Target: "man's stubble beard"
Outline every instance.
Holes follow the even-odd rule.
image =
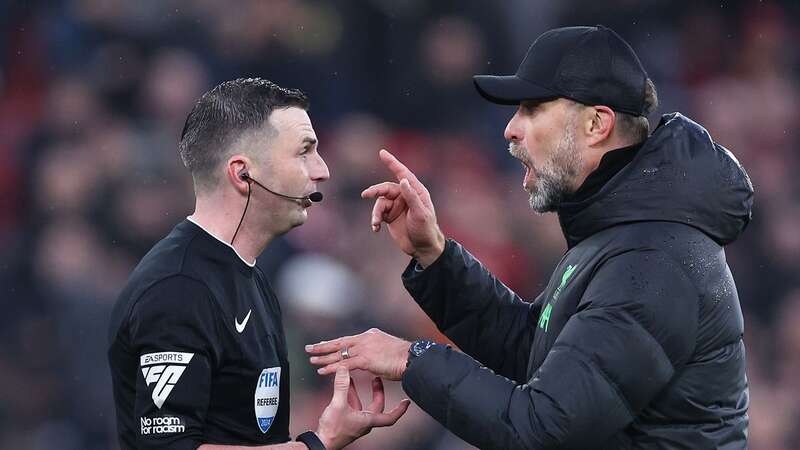
[[[574,184],[582,166],[582,158],[575,145],[575,121],[572,117],[567,123],[561,139],[557,147],[546,161],[537,166],[528,157],[528,152],[526,148],[514,148],[511,154],[520,155],[525,155],[526,162],[535,175],[534,185],[526,189],[529,194],[529,204],[532,210],[540,214],[556,211],[566,196],[572,194],[576,188]],[[516,145],[512,143],[512,148]]]

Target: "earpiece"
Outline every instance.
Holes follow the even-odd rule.
[[[269,192],[280,197],[295,201],[309,202],[321,202],[323,198],[323,194],[320,192],[314,192],[306,196],[297,197],[279,193],[271,190],[254,179],[250,177],[248,172],[244,171],[238,175],[240,179],[248,182],[248,190],[247,201],[238,226],[237,227],[230,244],[232,245],[237,235],[245,216],[250,201],[251,193],[251,186],[250,181],[254,182],[257,185]],[[309,206],[304,204],[304,207]]]

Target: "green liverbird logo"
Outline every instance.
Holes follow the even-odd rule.
[[[577,267],[577,266],[573,265],[569,265],[563,274],[561,280],[561,282],[557,290],[558,291],[560,291],[565,285]]]
[[[538,322],[538,327],[546,332],[547,332],[552,311],[552,304],[556,302],[562,290],[576,269],[578,265],[568,265],[568,266],[562,275],[560,284],[555,291],[552,298],[552,301],[547,304],[540,315]]]

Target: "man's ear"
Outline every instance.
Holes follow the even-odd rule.
[[[587,145],[591,147],[607,142],[611,136],[616,124],[616,114],[611,108],[601,105],[588,107],[587,113],[592,115],[585,120],[585,132]]]
[[[252,166],[251,160],[246,156],[239,154],[234,154],[227,160],[225,168],[226,169],[225,176],[226,180],[233,185],[235,189],[244,194],[248,193],[249,183],[250,169]]]

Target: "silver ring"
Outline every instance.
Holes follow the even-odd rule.
[[[348,347],[344,347],[340,352],[341,358],[343,360],[350,358],[349,349]]]

